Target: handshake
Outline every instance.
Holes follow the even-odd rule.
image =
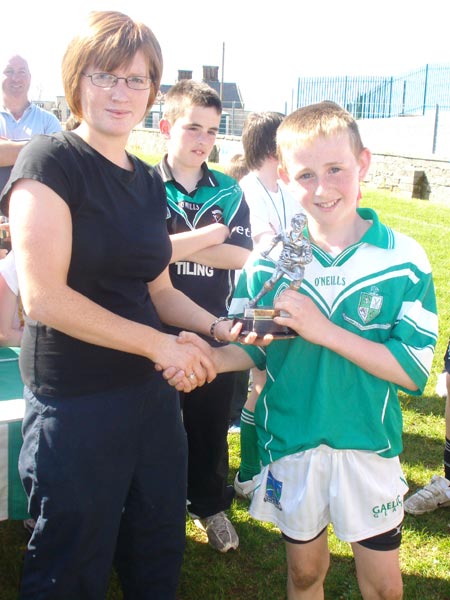
[[[232,320],[222,318],[215,321],[214,329],[212,326],[212,335],[216,341],[221,341],[227,344],[219,347],[213,347],[206,341],[193,332],[183,331],[176,337],[176,344],[183,346],[190,359],[188,368],[182,368],[174,366],[163,367],[159,362],[155,364],[156,370],[161,372],[165,380],[179,391],[187,393],[212,381],[220,373],[232,371],[244,370],[254,365],[250,357],[243,349],[236,345],[227,343],[239,340],[239,344],[249,344],[261,346],[267,346],[272,340],[272,336],[268,335],[263,338],[257,336],[256,332],[250,332],[244,337],[240,336],[242,324],[240,322],[236,323]]]

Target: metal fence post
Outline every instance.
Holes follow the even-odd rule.
[[[436,150],[437,142],[438,129],[439,113],[439,106],[440,105],[436,104],[435,117],[434,124],[433,141],[432,150],[432,154],[435,154]]]
[[[428,76],[429,66],[428,63],[425,67],[425,76],[424,89],[423,106],[423,110],[422,115],[424,116],[426,112],[427,90],[428,92]]]

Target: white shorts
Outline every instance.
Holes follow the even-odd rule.
[[[356,450],[337,450],[324,445],[316,448],[282,458],[262,469],[250,508],[250,514],[257,519],[273,523],[287,536],[297,541],[309,541],[316,537],[331,522],[336,536],[343,541],[355,542],[376,536],[396,528],[404,520],[403,497],[408,488],[398,457],[383,458],[372,452]]]

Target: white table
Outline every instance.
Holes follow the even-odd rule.
[[[18,457],[22,443],[21,425],[24,413],[24,401],[22,397],[23,386],[20,376],[18,362],[19,348],[0,348],[0,520],[9,519],[25,519],[30,517],[27,511],[27,501],[18,472]]]

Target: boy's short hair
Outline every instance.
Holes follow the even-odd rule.
[[[164,116],[172,125],[179,117],[183,116],[187,108],[194,106],[207,108],[211,107],[215,108],[219,116],[222,112],[222,104],[219,96],[215,90],[204,82],[200,82],[188,79],[190,80],[180,80],[171,87],[165,95],[164,102]]]
[[[249,168],[245,157],[242,153],[238,153],[233,155],[226,166],[224,168],[224,172],[231,177],[238,181],[239,181],[245,176],[249,173]]]
[[[272,157],[276,157],[276,132],[285,117],[282,113],[266,111],[258,113],[254,112],[249,114],[244,124],[242,135],[242,143],[248,166],[250,170],[256,170],[261,167],[265,159]]]
[[[358,157],[364,148],[356,121],[350,113],[334,102],[324,101],[319,103],[306,106],[296,110],[286,117],[277,131],[277,153],[281,166],[285,167],[284,152],[297,149],[300,145],[306,145],[318,137],[327,137],[331,135],[344,132],[348,133],[353,153]]]

